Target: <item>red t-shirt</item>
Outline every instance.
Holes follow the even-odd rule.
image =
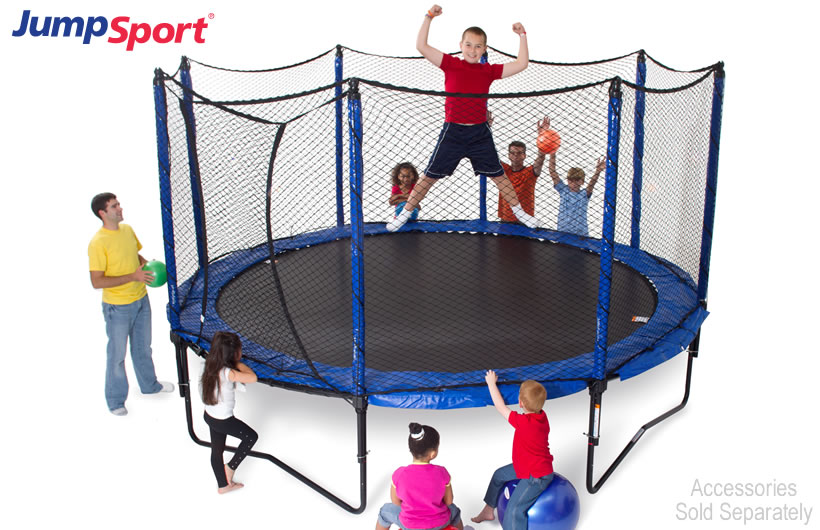
[[[394,185],[391,189],[391,199],[393,195],[402,194],[404,193],[399,186]],[[413,192],[412,191],[415,185],[415,183],[410,186],[410,188],[407,193]]]
[[[400,186],[393,185],[391,189],[391,195],[406,193],[402,191]],[[413,189],[415,185],[415,183],[413,183],[407,192],[408,193],[412,192]]]
[[[445,91],[450,92],[478,94],[489,94],[489,87],[494,80],[500,79],[503,71],[503,64],[477,63],[473,64],[444,53],[440,67],[445,73]],[[487,116],[487,100],[482,98],[464,98],[448,96],[445,101],[445,122],[464,124],[478,124],[486,122]]]
[[[531,165],[523,167],[520,171],[513,172],[510,165],[502,162],[502,166],[508,178],[513,186],[522,208],[529,215],[534,215],[534,195],[537,178]],[[509,222],[514,222],[518,221],[506,200],[505,201],[499,192],[498,203],[498,216],[501,220]]]
[[[522,414],[512,411],[508,419],[509,423],[515,428],[512,453],[512,462],[517,478],[522,479],[533,477],[538,478],[546,476],[553,473],[553,457],[550,453],[548,439],[550,429],[548,419],[543,410],[538,413]]]

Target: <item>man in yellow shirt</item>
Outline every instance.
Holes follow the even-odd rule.
[[[151,309],[145,285],[153,280],[153,275],[141,268],[147,261],[138,253],[142,246],[130,226],[122,223],[124,211],[113,193],[100,193],[91,202],[92,211],[104,223],[88,245],[90,278],[94,288],[103,290],[102,306],[108,339],[105,396],[110,411],[117,416],[126,415],[125,401],[128,394],[128,383],[125,370],[126,347],[129,342],[134,369],[140,389],[145,394],[174,391],[174,384],[157,381],[152,358],[151,341]]]

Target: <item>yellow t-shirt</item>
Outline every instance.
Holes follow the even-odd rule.
[[[103,271],[106,276],[120,276],[133,273],[140,266],[138,253],[142,246],[131,227],[121,223],[116,231],[109,230],[103,227],[94,235],[88,247],[89,263],[89,271]],[[123,305],[132,303],[146,296],[146,288],[144,283],[134,281],[116,287],[103,289],[103,302],[115,305]]]

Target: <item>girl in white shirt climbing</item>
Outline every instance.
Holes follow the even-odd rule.
[[[249,367],[240,361],[242,354],[242,346],[239,337],[232,332],[215,332],[211,344],[211,348],[206,359],[201,381],[202,398],[205,405],[204,419],[210,430],[211,446],[211,463],[218,485],[218,493],[222,494],[243,487],[243,483],[233,482],[233,476],[238,466],[249,453],[258,438],[258,434],[244,422],[233,416],[236,384],[255,383],[258,377]],[[240,443],[233,457],[228,464],[224,464],[223,455],[227,435],[238,438]]]

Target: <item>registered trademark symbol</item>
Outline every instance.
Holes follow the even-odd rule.
[[[209,13],[208,18],[210,19],[214,19],[215,17],[214,13]]]

